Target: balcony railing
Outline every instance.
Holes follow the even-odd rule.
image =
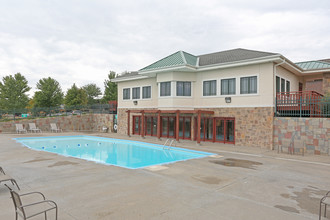
[[[276,97],[275,112],[275,117],[330,117],[330,97],[325,97],[321,94],[317,92],[313,91],[298,91],[296,92],[283,92],[277,93]]]

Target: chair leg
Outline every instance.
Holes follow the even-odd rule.
[[[319,220],[321,220],[321,218],[322,212],[321,214],[322,210],[321,212],[322,208],[322,201],[320,201],[319,214]]]

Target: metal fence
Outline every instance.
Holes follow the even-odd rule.
[[[277,93],[276,97],[275,112],[275,117],[321,117],[326,118],[330,117],[330,97],[321,95],[321,94],[314,91],[302,91],[300,92],[285,92]]]
[[[37,107],[29,109],[30,108],[18,109],[4,110],[0,110],[0,121],[18,120],[26,118],[30,119],[44,117],[53,117],[73,115],[92,114],[117,114],[117,103],[111,102],[113,103],[105,104],[83,105],[72,106],[54,107]]]

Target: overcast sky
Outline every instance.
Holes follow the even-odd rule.
[[[280,53],[294,62],[330,58],[330,0],[279,0],[275,1],[259,0],[171,0],[162,1],[154,0],[53,0],[0,0],[0,78],[19,72],[25,76],[34,92],[37,80],[50,76],[59,81],[64,92],[75,83],[79,86],[83,86],[89,83],[95,83],[104,91],[103,83],[111,69],[118,73],[138,70],[160,59],[177,51],[182,50],[197,55],[237,48],[242,48]]]

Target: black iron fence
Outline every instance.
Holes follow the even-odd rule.
[[[321,117],[326,118],[330,117],[330,96],[324,96],[314,91],[303,91],[299,92],[285,92],[277,93],[276,97],[275,112],[275,117]]]
[[[42,117],[50,117],[67,116],[71,115],[94,114],[117,114],[117,103],[111,103],[109,104],[105,104],[83,105],[72,106],[54,107],[40,107],[30,108],[18,109],[4,110],[0,110],[0,121],[18,120],[26,118],[30,119]]]

